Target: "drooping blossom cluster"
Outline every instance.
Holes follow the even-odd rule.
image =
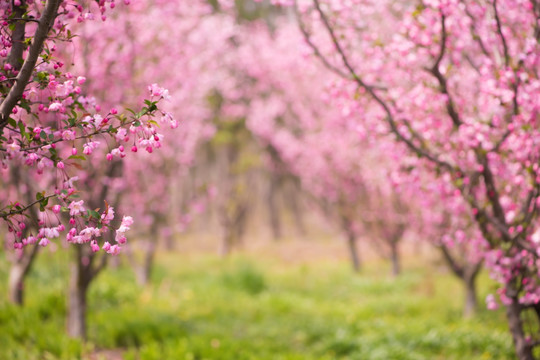
[[[79,193],[76,187],[84,161],[103,155],[103,161],[126,157],[126,147],[135,152],[138,145],[150,152],[160,147],[163,137],[159,132],[154,117],[175,128],[177,124],[170,114],[158,108],[162,100],[169,98],[168,91],[154,84],[150,84],[144,105],[137,105],[138,111],[131,110],[120,113],[113,104],[106,112],[86,90],[87,84],[93,80],[66,70],[65,61],[57,55],[68,53],[78,23],[94,19],[95,14],[101,14],[102,20],[106,19],[106,7],[115,8],[115,1],[100,1],[95,4],[78,1],[49,0],[45,3],[29,1],[1,2],[0,9],[3,20],[0,46],[1,116],[0,126],[3,131],[0,147],[0,161],[5,172],[9,172],[10,168],[24,164],[37,174],[49,180],[40,182],[50,184],[39,190],[32,202],[16,200],[5,194],[0,217],[7,222],[9,230],[13,233],[13,246],[17,248],[37,242],[44,247],[66,229],[63,219],[65,214],[69,214],[68,242],[79,243],[92,242],[92,248],[96,250],[97,241],[109,227],[114,215],[112,207],[106,206],[105,210],[85,208],[84,200],[78,200]],[[48,213],[38,225],[37,233],[23,237],[23,231],[27,226],[24,216],[33,206],[39,207],[41,212]],[[118,246],[113,244],[111,253],[117,253]],[[100,148],[109,148],[107,154],[101,154]],[[27,17],[39,20],[34,22],[27,21]],[[125,235],[117,238],[125,242]],[[23,42],[24,37],[33,41]]]
[[[139,1],[127,7],[117,6],[126,16],[110,17],[105,23],[85,22],[76,27],[80,35],[74,42],[77,46],[74,54],[69,52],[63,55],[67,59],[73,57],[77,60],[70,70],[82,72],[94,80],[86,84],[88,90],[106,107],[115,107],[120,111],[136,107],[141,96],[141,90],[154,81],[168,88],[166,90],[155,84],[148,86],[149,94],[156,98],[175,98],[163,105],[163,113],[153,120],[161,127],[145,128],[149,132],[143,137],[101,153],[112,162],[134,151],[138,157],[125,157],[122,168],[123,177],[96,182],[110,182],[118,196],[115,208],[122,212],[129,210],[136,222],[141,234],[151,233],[153,238],[155,227],[169,228],[172,232],[182,231],[196,214],[195,208],[199,202],[206,203],[204,180],[190,187],[184,185],[191,182],[189,169],[194,163],[197,147],[215,134],[214,125],[207,121],[211,114],[206,99],[209,93],[218,86],[226,86],[221,75],[220,63],[215,60],[228,52],[227,40],[233,33],[234,19],[228,16],[209,16],[213,8],[205,1],[195,1],[189,4],[166,1],[153,2]],[[131,133],[128,129],[121,129],[115,134],[117,141],[122,142]],[[179,128],[177,119],[190,119],[185,125]],[[171,19],[167,21],[155,22],[155,18]],[[91,54],[85,46],[92,43]],[[171,38],[176,39],[175,46],[171,46]],[[120,40],[118,31],[125,35]],[[168,129],[175,129],[174,134]],[[218,28],[225,31],[216,32]]]

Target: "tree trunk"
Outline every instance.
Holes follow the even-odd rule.
[[[467,274],[463,279],[464,284],[465,288],[465,302],[464,306],[463,315],[465,318],[469,318],[473,316],[476,312],[478,307],[476,286],[475,282],[477,273],[471,275]]]
[[[9,301],[14,304],[19,305],[23,305],[24,277],[24,269],[21,263],[16,262],[12,264],[10,269],[9,276],[8,290],[9,294]]]
[[[229,232],[229,229],[225,229],[225,233],[223,236],[221,245],[219,253],[222,257],[226,257],[230,254],[232,247],[232,236]]]
[[[147,248],[144,254],[143,261],[141,265],[136,267],[136,271],[135,272],[137,281],[139,285],[144,286],[150,282],[153,265],[156,246],[155,242],[149,241],[147,245]]]
[[[276,196],[279,185],[277,175],[271,174],[270,181],[267,196],[268,209],[269,213],[269,217],[273,238],[275,240],[279,240],[282,236],[282,232],[281,221],[277,207],[276,200]]]
[[[175,249],[174,243],[173,239],[174,240],[172,235],[166,235],[164,239],[164,246],[167,251],[174,251]]]
[[[300,193],[300,189],[299,185],[295,183],[292,191],[288,192],[285,197],[285,201],[287,202],[288,206],[292,212],[297,233],[302,237],[306,236],[307,231],[304,223],[304,219],[302,214],[302,210],[298,198]]]
[[[401,265],[399,253],[398,243],[393,241],[390,245],[391,255],[392,271],[392,275],[393,277],[397,277],[401,272]]]
[[[298,199],[296,194],[294,197],[290,199],[290,201],[292,212],[294,219],[295,226],[299,235],[303,237],[305,237],[307,233],[302,212],[298,203]]]
[[[70,245],[75,247],[74,252],[74,258],[70,267],[70,277],[68,293],[67,326],[67,333],[69,337],[86,340],[86,309],[87,293],[90,282],[95,276],[97,271],[94,273],[89,257],[94,255],[88,253],[81,247],[87,245]]]
[[[440,248],[447,263],[452,271],[463,283],[465,290],[465,299],[463,311],[463,317],[468,318],[474,315],[478,307],[476,285],[476,279],[482,267],[482,262],[473,263],[473,262],[462,261],[460,265],[445,245],[441,245]]]
[[[357,246],[356,237],[353,232],[349,231],[347,235],[347,239],[350,257],[354,272],[359,272],[360,270],[360,259],[358,253]]]
[[[26,247],[22,253],[20,258],[13,259],[9,274],[8,287],[8,296],[11,303],[18,305],[23,305],[24,299],[24,283],[27,275],[31,267],[39,249],[38,245],[32,245],[28,252]]]
[[[85,340],[86,338],[86,297],[88,288],[88,284],[84,280],[81,273],[81,267],[79,267],[74,264],[71,268],[71,275],[69,287],[68,301],[67,330],[68,336]]]
[[[512,303],[506,306],[506,313],[510,331],[512,335],[515,349],[518,360],[534,360],[531,346],[527,344],[526,337],[523,330],[523,322],[520,315],[521,315],[522,307],[518,302],[517,298],[513,298]]]

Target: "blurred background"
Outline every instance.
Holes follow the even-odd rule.
[[[160,139],[163,147],[150,153],[143,148],[127,149],[125,159],[90,163],[78,180],[78,187],[92,199],[89,208],[103,208],[105,199],[117,214],[133,216],[134,223],[120,255],[93,253],[87,247],[74,249],[63,240],[14,252],[7,245],[0,253],[0,359],[495,359],[509,359],[514,355],[503,312],[485,310],[484,300],[495,288],[470,246],[479,231],[463,216],[446,214],[436,200],[415,197],[412,188],[429,184],[429,179],[415,178],[411,185],[399,177],[404,170],[392,158],[393,149],[376,146],[369,131],[355,122],[355,114],[361,110],[353,97],[334,96],[342,80],[326,68],[306,43],[300,22],[293,8],[246,0],[221,1],[143,0],[117,4],[106,20],[81,22],[72,41],[57,50],[72,74],[86,74],[83,95],[104,109],[117,108],[122,112],[138,106],[154,82],[169,91]],[[15,191],[28,194],[37,181],[26,169],[15,169],[3,179],[7,187],[13,178],[22,179]]]

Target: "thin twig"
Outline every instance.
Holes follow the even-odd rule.
[[[348,70],[356,83],[368,93],[384,111],[386,115],[385,119],[388,123],[392,132],[414,152],[420,157],[425,158],[439,166],[451,171],[456,168],[446,161],[441,160],[436,156],[417,146],[409,139],[402,134],[398,129],[398,125],[387,103],[381,98],[378,95],[373,87],[365,83],[361,77],[357,75],[354,69],[350,63],[333,30],[326,16],[320,6],[319,0],[313,0],[316,8],[321,17],[323,24],[328,32],[345,66]]]

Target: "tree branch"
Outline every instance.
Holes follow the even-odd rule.
[[[25,0],[22,0],[20,6],[14,6],[14,10],[13,12],[14,18],[9,20],[15,22],[15,26],[12,33],[11,40],[12,46],[11,50],[7,59],[7,63],[11,65],[17,71],[21,69],[22,63],[23,53],[25,49],[25,45],[24,42],[25,38],[26,22],[21,20],[25,13],[26,5]]]
[[[497,0],[493,0],[493,6],[494,14],[496,22],[497,30],[498,35],[500,36],[503,47],[505,61],[505,65],[508,67],[510,62],[510,58],[507,43],[504,35],[502,31],[502,27],[497,7]]]
[[[446,106],[447,112],[450,117],[455,128],[459,127],[462,123],[458,114],[455,108],[454,103],[450,94],[448,90],[447,80],[440,71],[439,67],[442,60],[444,56],[446,49],[447,32],[446,29],[445,15],[441,11],[441,37],[440,50],[437,58],[433,66],[428,70],[438,81],[441,93],[445,94],[447,97],[447,101]]]
[[[351,80],[351,77],[341,70],[330,63],[326,58],[320,51],[318,47],[311,41],[310,35],[304,25],[301,19],[296,0],[295,1],[294,8],[299,27],[300,30],[304,37],[304,39],[308,45],[313,51],[315,55],[320,59],[324,66],[335,73],[339,76],[348,80]]]
[[[0,210],[0,218],[2,218],[6,221],[8,217],[15,215],[23,214],[25,212],[29,209],[36,204],[41,202],[45,200],[57,196],[55,195],[48,195],[41,199],[37,200],[36,200],[25,206],[19,209],[15,210],[11,210],[8,212],[4,212]]]
[[[458,264],[451,254],[447,246],[443,244],[442,243],[439,247],[446,261],[454,274],[458,277],[462,279],[464,278],[465,273],[463,267]]]
[[[402,134],[398,129],[398,125],[388,105],[382,98],[380,98],[373,87],[367,84],[358,76],[350,63],[333,30],[326,16],[320,6],[319,0],[313,0],[316,8],[321,17],[324,26],[328,32],[345,66],[350,73],[354,81],[370,95],[386,114],[385,118],[390,127],[392,132],[397,136],[399,140],[405,143],[407,147],[419,156],[425,158],[439,166],[447,169],[448,170],[455,170],[453,166],[449,163],[440,159],[436,156],[417,146],[409,139]]]
[[[37,61],[43,49],[44,43],[47,37],[57,15],[58,7],[62,0],[47,0],[44,10],[41,15],[40,21],[29,49],[28,54],[23,64],[14,84],[0,106],[0,132],[7,125],[9,117],[13,109],[21,98],[26,87],[29,82],[35,67]]]

